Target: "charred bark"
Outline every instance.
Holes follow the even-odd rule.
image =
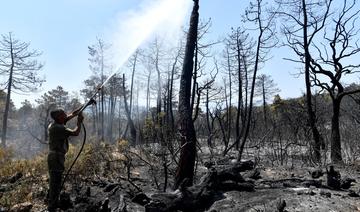
[[[307,28],[307,22],[308,24],[307,15],[307,10],[305,0],[302,0],[302,2],[303,10],[302,8],[304,18],[303,37],[305,56],[305,73],[306,95],[306,101],[308,117],[311,130],[313,135],[314,143],[313,147],[314,149],[314,158],[316,162],[321,162],[321,154],[320,149],[322,141],[322,138],[317,128],[316,123],[316,116],[314,110],[313,112],[312,103],[311,85],[310,78],[310,63],[311,57],[309,51],[308,33]]]
[[[190,102],[191,96],[191,86],[192,74],[194,63],[193,59],[197,38],[197,31],[199,19],[199,0],[194,0],[194,4],[191,16],[190,23],[189,31],[187,37],[187,42],[186,44],[184,61],[181,75],[179,95],[179,127],[180,139],[182,148],[181,150],[179,164],[176,172],[174,188],[178,188],[181,183],[186,179],[188,179],[186,183],[187,186],[191,186],[193,181],[194,174],[194,170],[196,151],[196,134],[193,123],[192,118],[192,114]]]
[[[341,147],[341,141],[339,124],[340,108],[340,104],[341,100],[337,99],[333,99],[333,112],[332,116],[331,135],[331,159],[333,163],[340,163],[342,162]]]
[[[125,83],[125,75],[123,75],[123,86],[122,84],[124,99],[124,105],[126,113],[126,114],[128,121],[128,125],[130,128],[130,140],[131,145],[135,145],[136,143],[136,131],[135,126],[131,117],[131,114],[128,106],[126,94]]]
[[[11,91],[13,83],[13,77],[14,61],[14,57],[12,43],[11,41],[11,47],[10,51],[11,57],[11,63],[9,76],[7,89],[7,93],[6,100],[5,109],[3,117],[2,138],[1,136],[1,145],[4,149],[6,147],[6,143],[7,127],[8,116],[10,107],[10,103],[11,99],[10,97],[11,95]]]

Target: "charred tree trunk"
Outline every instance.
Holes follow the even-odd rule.
[[[11,63],[9,77],[7,85],[7,94],[6,98],[5,109],[3,117],[2,135],[1,140],[1,145],[4,149],[6,146],[6,142],[7,126],[8,116],[10,107],[10,103],[11,97],[10,99],[11,93],[13,77],[14,61],[14,55],[12,45],[12,41],[11,43],[11,47],[10,51],[11,57]]]
[[[206,120],[208,132],[209,138],[208,136],[207,143],[209,148],[212,148],[213,147],[212,142],[212,133],[213,135],[212,129],[213,129],[210,123],[210,117],[209,100],[209,87],[206,91],[206,103],[205,101],[206,107]]]
[[[191,100],[191,115],[192,115],[194,111],[195,99],[197,93],[196,93],[198,86],[197,78],[198,66],[198,50],[197,41],[195,45],[194,63],[194,70],[192,78],[193,78],[193,82]]]
[[[128,121],[128,125],[130,129],[130,140],[131,145],[135,145],[136,143],[136,131],[135,126],[131,117],[130,111],[128,105],[126,96],[125,81],[125,75],[123,75],[123,86],[122,84],[124,99],[124,109],[125,107],[126,114]]]
[[[232,133],[232,118],[233,120],[232,113],[232,77],[230,61],[229,53],[227,53],[228,72],[229,84],[229,104],[227,108],[228,110],[227,114],[227,118],[228,136],[228,143],[230,142]]]
[[[101,115],[100,113],[101,121],[101,141],[104,142],[104,100],[105,102],[104,98],[105,92],[104,94],[104,90],[102,87],[101,92]],[[100,77],[103,78],[103,75]],[[103,85],[103,81],[102,79],[102,83]]]
[[[131,83],[130,98],[130,114],[132,114],[133,98],[134,83],[135,69],[136,71],[137,60],[139,52],[137,51],[136,51],[133,58],[134,59],[133,63],[132,72]]]
[[[255,88],[256,76],[258,69],[258,67],[260,56],[261,40],[263,33],[262,29],[260,27],[260,33],[258,37],[256,54],[255,63],[251,88],[250,98],[248,115],[247,116],[247,120],[244,137],[243,138],[240,146],[239,153],[239,160],[241,159],[242,155],[245,145],[247,139],[249,134],[250,129],[252,112],[253,106],[254,90]]]
[[[243,113],[243,97],[242,88],[243,86],[241,70],[242,70],[241,61],[241,57],[240,46],[238,38],[237,39],[237,46],[236,44],[237,49],[237,53],[236,58],[237,56],[238,74],[238,81],[239,79],[238,86],[238,99],[237,106],[236,125],[236,150],[237,148],[238,150],[241,137],[242,131],[240,128],[240,123],[241,119],[243,123],[244,118]],[[242,124],[241,124],[242,126],[244,125]]]
[[[263,107],[263,114],[265,127],[267,128],[267,118],[266,103],[266,95],[265,84],[265,80],[266,79],[262,80],[262,85],[261,83],[262,88],[261,86],[262,91]]]
[[[312,103],[311,85],[310,80],[310,63],[311,57],[309,51],[308,35],[307,28],[308,24],[307,15],[307,11],[306,4],[305,0],[302,0],[303,10],[304,22],[303,33],[303,37],[305,56],[305,73],[306,95],[306,100],[308,117],[310,126],[313,134],[314,143],[314,147],[315,161],[320,163],[321,159],[321,154],[320,149],[322,141],[321,135],[320,134],[316,126],[316,116],[314,110],[313,112]]]
[[[175,124],[173,110],[172,106],[173,94],[173,90],[174,78],[177,61],[180,54],[180,52],[176,57],[172,67],[171,74],[169,89],[169,93],[168,98],[169,103],[168,107],[169,117],[170,128],[173,133],[175,129]]]
[[[341,99],[335,98],[333,100],[333,113],[332,117],[331,136],[331,159],[333,163],[338,163],[342,162],[341,147],[341,142],[339,125],[340,107],[340,105]]]
[[[161,115],[162,107],[162,103],[161,90],[162,86],[161,79],[161,75],[159,65],[159,50],[157,47],[156,54],[155,63],[155,67],[157,75],[157,79],[158,83],[157,88],[157,95],[156,114],[156,120],[157,130],[156,135],[157,133],[157,139],[159,143],[163,146],[165,146],[162,130],[163,126],[163,116]]]
[[[185,186],[191,186],[193,182],[194,172],[195,159],[196,155],[196,135],[192,119],[191,107],[190,103],[191,95],[191,84],[192,72],[194,64],[193,58],[197,39],[197,31],[199,19],[199,0],[194,0],[194,4],[193,9],[191,14],[190,25],[187,37],[187,42],[186,44],[184,61],[181,75],[179,95],[179,129],[181,144],[181,150],[179,164],[176,172],[174,188],[178,188],[180,184],[186,180]]]
[[[150,106],[150,86],[151,76],[151,72],[149,69],[149,73],[147,77],[147,84],[146,99],[146,115],[147,113],[146,117],[148,117]]]

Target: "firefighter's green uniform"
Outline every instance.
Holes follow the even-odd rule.
[[[64,171],[65,154],[68,150],[68,137],[70,136],[71,130],[65,127],[65,125],[56,123],[50,124],[48,128],[49,136],[49,150],[48,159],[49,181],[49,192],[48,207],[49,211],[54,211],[57,206],[57,202],[61,191],[61,185],[62,175]]]

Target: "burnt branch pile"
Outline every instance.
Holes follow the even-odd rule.
[[[137,195],[137,197],[142,196],[142,198],[135,198],[132,200],[145,206],[147,212],[176,211],[176,210],[185,211],[202,211],[211,206],[214,202],[222,197],[222,192],[237,190],[238,191],[254,191],[254,186],[253,182],[245,180],[240,173],[254,168],[254,163],[251,161],[246,161],[244,162],[239,162],[233,165],[226,167],[221,170],[217,170],[216,168],[210,168],[207,174],[203,176],[199,184],[188,187],[182,186],[187,184],[186,179],[184,180],[176,191],[172,193],[156,193],[148,197],[146,195],[142,194]]]

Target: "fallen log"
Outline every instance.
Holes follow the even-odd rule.
[[[223,198],[222,192],[229,191],[254,191],[254,183],[247,181],[241,176],[240,172],[253,169],[255,164],[251,161],[244,162],[239,162],[230,166],[229,166],[222,170],[216,170],[215,168],[211,168],[207,174],[202,177],[199,184],[189,187],[180,186],[179,189],[172,193],[157,193],[150,196],[149,200],[143,202],[148,202],[144,205],[147,212],[184,211],[203,211],[210,207],[216,200]],[[187,185],[184,181],[182,184]]]

